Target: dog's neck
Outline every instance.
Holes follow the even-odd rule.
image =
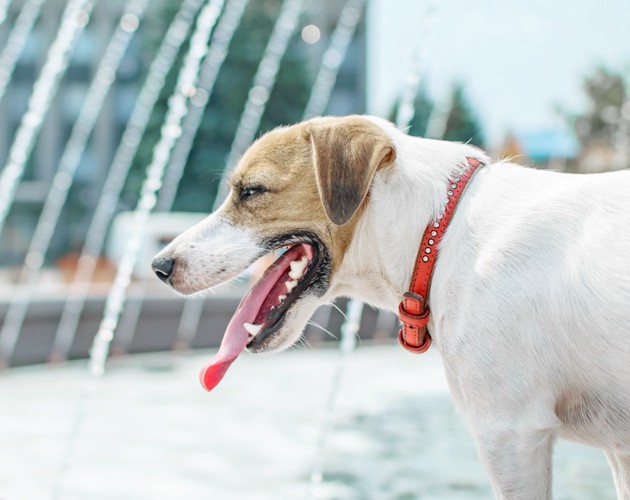
[[[467,157],[477,158],[484,163],[488,160],[481,151],[471,146],[461,145],[411,137],[398,131],[393,127],[383,125],[392,138],[397,149],[397,161],[393,167],[377,174],[374,179],[367,206],[358,224],[352,243],[349,247],[339,270],[335,294],[357,297],[378,307],[396,311],[403,294],[408,289],[422,235],[429,222],[440,214],[446,203],[448,182],[467,165]]]

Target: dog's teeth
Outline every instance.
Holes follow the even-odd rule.
[[[286,299],[286,295],[281,295],[278,297],[280,302],[284,301]]]
[[[247,332],[253,336],[256,336],[260,331],[262,327],[262,324],[251,324],[247,322],[243,324],[243,326]]]
[[[306,266],[308,260],[305,255],[300,261],[291,261],[290,264],[291,271],[289,273],[289,277],[295,280],[300,278],[302,275]]]
[[[297,285],[297,281],[296,280],[293,280],[285,282],[285,286],[286,286],[288,292],[291,292],[293,288]]]

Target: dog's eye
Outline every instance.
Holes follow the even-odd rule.
[[[265,189],[261,186],[247,186],[249,187],[244,187],[240,189],[239,195],[241,202],[255,195],[264,193]]]

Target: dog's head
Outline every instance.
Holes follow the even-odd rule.
[[[267,270],[242,303],[240,309],[251,337],[247,346],[250,351],[271,351],[286,348],[298,339],[306,323],[317,307],[331,298],[325,296],[334,282],[363,211],[374,173],[395,163],[396,152],[391,139],[381,126],[364,117],[354,116],[341,118],[318,118],[300,124],[271,131],[254,143],[239,162],[230,180],[230,194],[221,207],[207,218],[175,239],[154,259],[153,266],[157,276],[182,294],[192,294],[212,287],[238,275],[261,256],[282,248],[286,249]]]

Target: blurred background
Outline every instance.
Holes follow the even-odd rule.
[[[476,461],[473,444],[451,404],[436,353],[426,362],[396,349],[397,317],[365,307],[347,328],[359,349],[349,344],[337,354],[347,300],[318,311],[296,350],[271,359],[246,358],[220,395],[200,394],[194,373],[216,346],[255,269],[209,296],[185,301],[151,276],[150,258],[175,236],[205,216],[221,199],[224,178],[253,139],[272,128],[322,114],[368,113],[389,118],[412,135],[466,142],[485,148],[494,159],[506,158],[531,167],[578,173],[602,172],[630,167],[630,44],[626,38],[630,7],[626,0],[597,1],[375,0],[0,0],[0,366],[0,391],[6,401],[0,414],[0,457],[10,465],[0,475],[0,498],[295,498],[490,498],[488,482]],[[570,445],[559,452],[558,498],[603,498],[614,491],[604,459],[595,450]],[[419,385],[399,386],[401,370],[417,372]],[[251,481],[235,473],[247,463]]]

